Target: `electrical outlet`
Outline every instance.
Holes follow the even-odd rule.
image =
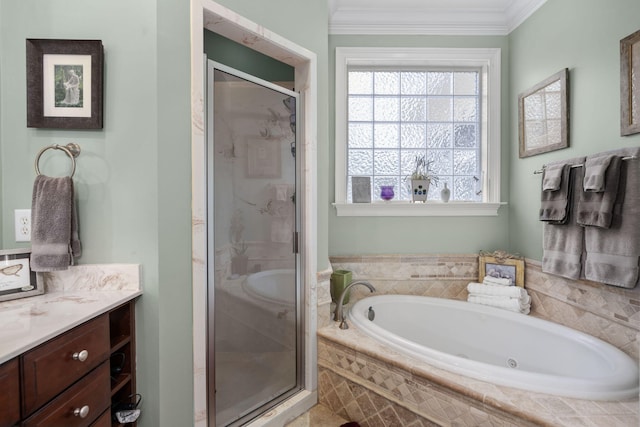
[[[31,209],[15,209],[14,214],[15,238],[16,242],[27,242],[31,240]]]

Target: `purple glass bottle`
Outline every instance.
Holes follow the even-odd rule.
[[[393,185],[390,185],[386,186],[381,186],[380,196],[383,200],[387,201],[391,200],[395,196],[394,191],[394,187]]]

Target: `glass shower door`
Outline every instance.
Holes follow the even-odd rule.
[[[243,424],[262,413],[301,388],[301,294],[298,290],[299,262],[296,248],[298,216],[295,199],[297,170],[295,154],[296,93],[209,61],[208,108],[208,186],[209,310],[209,403],[210,425],[222,426]]]

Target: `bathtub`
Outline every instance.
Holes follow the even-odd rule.
[[[401,353],[405,353],[433,366],[459,374],[500,385],[561,396],[594,400],[619,400],[638,398],[638,364],[622,351],[594,337],[548,321],[508,311],[461,301],[427,297],[399,295],[379,295],[365,298],[354,304],[348,315],[351,324],[366,334]],[[369,320],[371,308],[375,314],[373,321]]]
[[[295,269],[275,269],[273,270],[267,270],[249,275],[242,285],[243,290],[252,297],[264,302],[289,306],[294,306],[296,295],[295,288],[296,284]]]

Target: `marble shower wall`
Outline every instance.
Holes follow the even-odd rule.
[[[575,281],[543,273],[539,261],[526,259],[525,286],[532,298],[532,315],[588,333],[614,345],[637,360],[639,356],[638,337],[640,330],[640,287],[630,290],[581,280]],[[467,296],[466,285],[478,279],[478,254],[462,254],[458,255],[391,255],[337,256],[330,259],[333,270],[343,269],[352,271],[354,279],[367,280],[376,287],[377,294],[406,294],[465,300]],[[319,274],[318,287],[318,328],[330,324],[331,300],[329,290],[330,273]],[[368,294],[368,290],[359,287],[354,289],[351,301],[355,302]]]

